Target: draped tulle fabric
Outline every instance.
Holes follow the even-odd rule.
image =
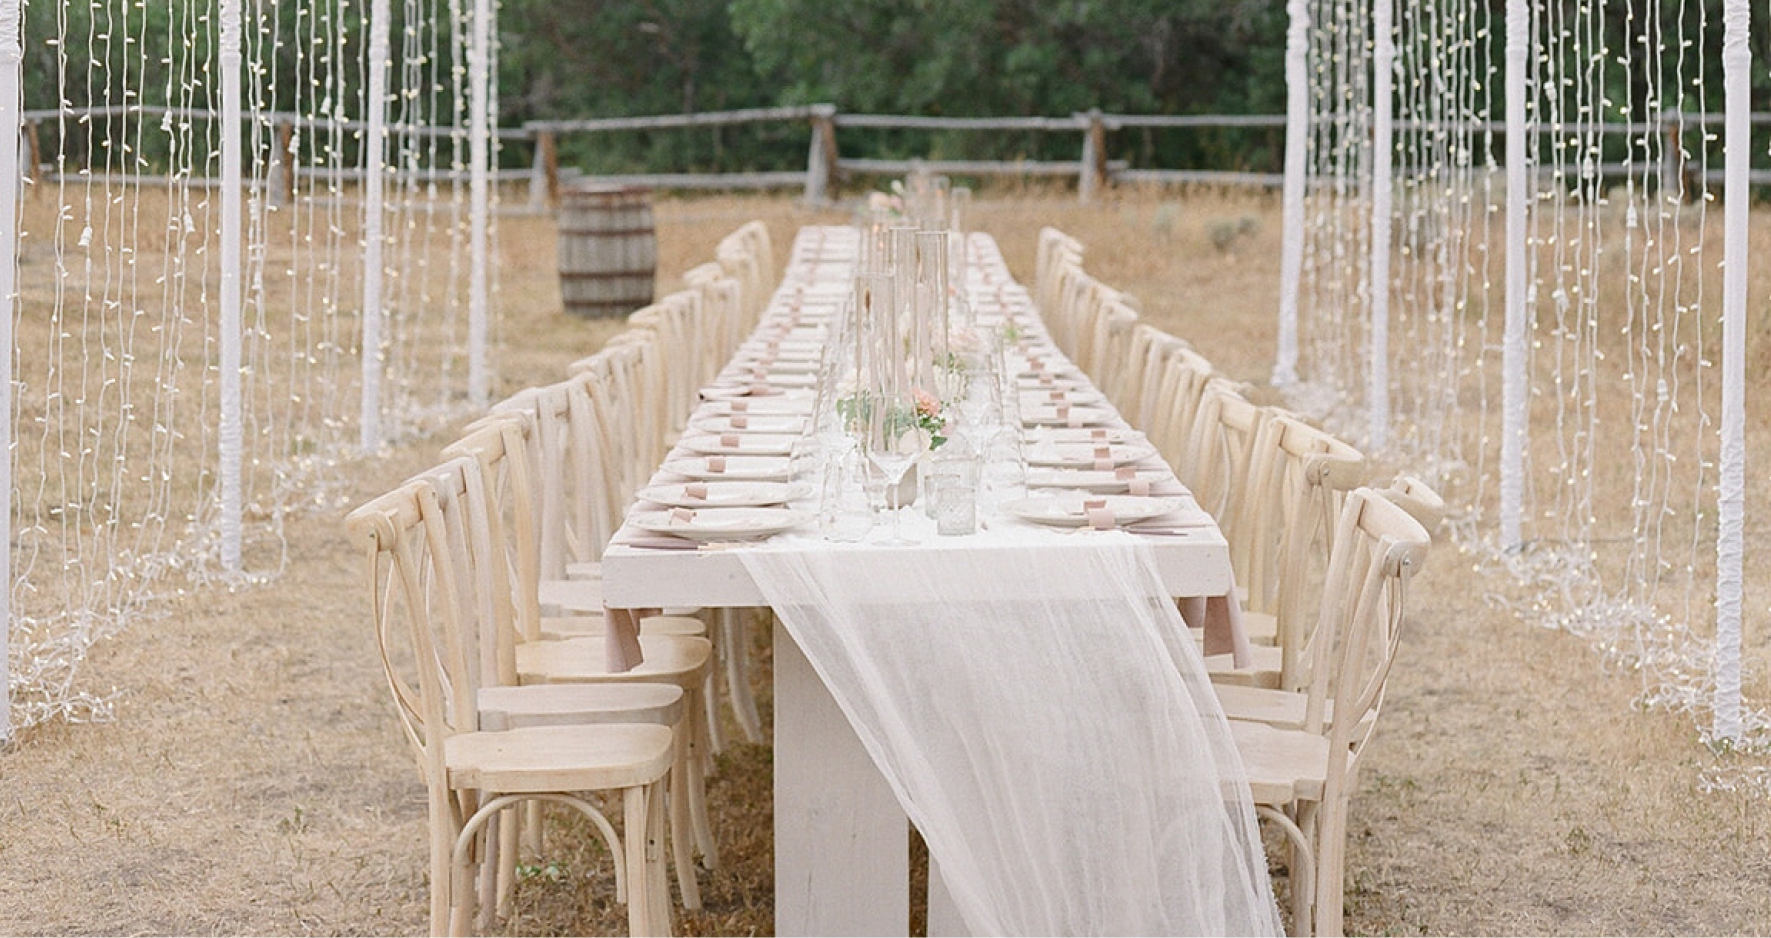
[[[741,552],[745,566],[835,698],[936,858],[959,912],[973,934],[1278,934],[1280,927],[1245,779],[1204,669],[1173,603],[1164,598],[1150,549],[1125,534],[1089,534],[1070,545],[947,551],[852,549],[821,543]]]

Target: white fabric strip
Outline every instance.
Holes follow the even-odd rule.
[[[1271,384],[1283,388],[1297,383],[1299,295],[1303,264],[1305,207],[1309,145],[1310,88],[1308,61],[1310,20],[1307,0],[1289,0],[1287,6],[1289,19],[1286,52],[1287,122],[1283,193],[1283,230],[1279,319],[1276,358]]]
[[[488,265],[490,202],[489,190],[491,130],[489,114],[490,82],[490,51],[494,14],[490,0],[474,0],[470,55],[470,205],[471,245],[469,311],[469,400],[477,409],[487,405],[490,391],[490,379],[487,361],[488,312]]]
[[[0,440],[6,444],[0,451],[0,544],[11,544],[12,493],[13,329],[18,251],[18,212],[20,140],[22,113],[21,62],[22,10],[20,0],[0,0]],[[0,745],[9,741],[13,730],[10,717],[10,597],[12,589],[11,549],[0,551]]]
[[[1387,445],[1390,416],[1388,340],[1390,309],[1390,263],[1393,195],[1392,180],[1395,43],[1393,38],[1393,0],[1374,0],[1373,9],[1374,59],[1371,228],[1369,277],[1370,319],[1367,361],[1368,452],[1381,452]]]
[[[242,406],[241,402],[242,314],[241,286],[243,217],[242,192],[241,10],[239,0],[220,0],[220,62],[222,91],[221,158],[222,181],[220,311],[220,424],[218,429],[220,492],[220,563],[226,574],[238,576],[242,571]]]
[[[1527,238],[1530,194],[1528,190],[1526,92],[1531,23],[1528,0],[1507,0],[1505,62],[1507,211],[1505,289],[1505,324],[1503,354],[1503,401],[1500,466],[1500,546],[1506,550],[1522,543],[1523,471],[1527,408],[1526,342],[1528,269]]]
[[[1079,544],[972,551],[961,564],[940,552],[869,550],[864,555],[835,545],[741,552],[745,567],[835,698],[931,851],[971,934],[1277,934],[1281,929],[1245,779],[1225,721],[1183,622],[1163,591],[1149,548],[1128,536],[1101,533]]]
[[[1737,740],[1741,737],[1741,637],[1745,451],[1745,359],[1748,256],[1750,140],[1750,52],[1748,37],[1750,13],[1748,0],[1729,0],[1724,6],[1723,60],[1725,87],[1725,217],[1721,445],[1718,506],[1716,662],[1713,735],[1718,739]]]
[[[389,0],[373,0],[370,11],[370,36],[367,57],[368,80],[365,101],[367,128],[364,144],[363,295],[361,361],[362,369],[362,396],[360,416],[360,446],[365,454],[376,452],[381,444],[381,387],[385,361],[382,345],[383,305],[383,178],[385,170],[385,121],[391,16]]]

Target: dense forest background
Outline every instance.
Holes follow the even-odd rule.
[[[1284,109],[1285,4],[1271,0],[670,0],[562,3],[557,0],[503,0],[501,86],[506,121],[584,115],[653,114],[787,104],[831,103],[844,112],[949,116],[1062,116],[1089,109],[1136,114],[1281,113]],[[805,164],[805,127],[764,125],[713,131],[676,131],[562,142],[564,159],[602,172],[668,165],[723,170],[796,168]],[[844,129],[839,142],[845,155],[888,157],[1076,159],[1081,144],[1078,134],[1008,133],[932,133]],[[1147,165],[1274,169],[1282,137],[1275,131],[1125,130],[1110,145],[1114,155]]]
[[[1280,0],[498,0],[499,125],[518,128],[526,121],[677,113],[827,102],[845,113],[966,116],[1063,116],[1090,109],[1129,114],[1282,114],[1286,5]],[[25,5],[26,110],[127,104],[212,106],[217,25],[209,2],[105,0],[72,3],[35,0]],[[244,0],[252,96],[267,110],[361,119],[368,0]],[[1658,93],[1647,68],[1614,69],[1609,61],[1564,64],[1563,73],[1598,70],[1614,120],[1679,110],[1721,110],[1721,0],[1603,0],[1600,32],[1609,51],[1655,45],[1666,68],[1681,67],[1687,79],[1676,101]],[[790,170],[804,167],[810,130],[804,123],[776,122],[717,128],[563,136],[560,162],[589,172]],[[462,107],[454,52],[469,4],[442,0],[392,0],[393,76],[421,75],[422,90],[394,95],[392,121],[447,124]],[[1139,166],[1277,172],[1283,144],[1280,128],[1135,129],[1110,134],[1109,154]],[[844,127],[838,140],[844,157],[1073,160],[1080,152],[1079,133],[893,131]],[[132,161],[162,163],[170,144],[114,118],[64,115],[52,147],[76,166],[119,151],[111,141],[127,136]],[[1471,0],[1462,14],[1479,24],[1476,83],[1495,90],[1504,40],[1504,0]],[[1754,17],[1754,110],[1771,112],[1771,29]],[[507,138],[499,158],[508,167],[528,165],[530,144]],[[1542,16],[1592,5],[1592,0],[1537,0]]]

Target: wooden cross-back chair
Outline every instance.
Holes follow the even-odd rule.
[[[1283,729],[1303,729],[1309,715],[1309,700],[1315,683],[1329,680],[1331,675],[1315,666],[1315,651],[1310,645],[1301,652],[1306,666],[1301,677],[1304,687],[1299,690],[1272,689],[1215,682],[1212,687],[1229,719],[1264,723]],[[1401,476],[1380,492],[1385,498],[1405,510],[1431,535],[1442,521],[1444,505],[1438,494],[1420,480],[1410,476]],[[1320,717],[1325,724],[1333,719],[1333,702],[1331,689],[1321,692],[1326,699]]]
[[[495,413],[469,427],[459,439],[443,449],[444,457],[468,456],[476,460],[487,483],[489,504],[501,520],[519,641],[533,641],[606,635],[606,626],[601,611],[600,571],[590,570],[583,576],[571,577],[573,563],[544,576],[540,547],[542,532],[553,519],[541,511],[547,486],[534,463],[533,422],[526,413]],[[648,615],[640,619],[641,634],[704,635],[707,627],[699,618],[683,615]]]
[[[1110,401],[1117,402],[1123,396],[1123,385],[1128,374],[1135,370],[1129,362],[1134,330],[1139,326],[1139,314],[1124,295],[1108,302],[1097,320],[1095,341],[1100,372],[1094,381]]]
[[[414,748],[428,792],[432,934],[465,934],[475,921],[489,918],[497,888],[491,827],[505,809],[529,802],[553,802],[581,811],[604,838],[616,865],[618,898],[626,900],[631,934],[669,934],[670,918],[661,840],[665,781],[677,753],[671,728],[655,723],[529,725],[497,731],[482,730],[480,690],[504,665],[497,649],[497,601],[487,584],[499,565],[487,562],[490,535],[448,523],[435,479],[420,477],[352,512],[346,524],[363,557],[378,648],[402,728]],[[619,792],[628,832],[625,844],[585,792]],[[457,461],[456,472],[467,472],[469,461]]]
[[[1035,270],[1035,303],[1043,315],[1055,309],[1057,298],[1055,292],[1060,270],[1069,265],[1081,265],[1084,249],[1080,241],[1053,227],[1045,227],[1039,231]]]
[[[577,436],[575,422],[585,420],[585,404],[578,399],[575,382],[571,380],[526,390],[492,407],[493,414],[519,414],[528,420],[527,441],[530,468],[537,485],[537,516],[542,523],[536,535],[539,576],[542,580],[564,579],[567,564],[600,560],[602,549],[615,530],[623,506],[615,497],[620,478],[606,452]]]
[[[704,623],[694,617],[649,615],[639,618],[641,646],[653,656],[630,675],[612,676],[600,660],[584,663],[586,646],[607,647],[604,616],[571,610],[549,616],[538,577],[534,480],[521,416],[508,414],[486,419],[445,450],[450,459],[428,475],[446,518],[462,518],[454,528],[475,532],[474,557],[485,621],[492,628],[489,661],[500,687],[548,684],[523,672],[548,669],[552,682],[582,689],[546,691],[525,689],[488,691],[515,723],[531,720],[535,695],[549,694],[544,712],[559,717],[560,708],[628,693],[609,688],[636,682],[659,682],[677,688],[676,700],[696,705],[711,675]],[[690,754],[707,748],[695,733],[702,727],[697,714],[680,720],[680,763],[672,783],[673,840],[685,906],[699,908],[699,895],[692,870],[691,835],[713,856],[711,832],[692,825],[705,823],[702,764],[689,765]]]
[[[1171,466],[1177,466],[1184,460],[1186,448],[1192,439],[1193,426],[1199,415],[1205,388],[1218,375],[1210,362],[1184,342],[1176,340],[1155,346],[1164,353],[1147,382],[1152,396],[1144,404],[1144,427],[1151,440]]]
[[[569,367],[573,375],[606,367],[605,357],[616,355],[625,356],[622,360],[630,375],[629,384],[636,403],[640,435],[637,458],[653,468],[665,457],[680,432],[671,412],[671,394],[668,353],[660,336],[650,329],[634,326],[615,334],[597,353],[575,361]]]
[[[1208,382],[1201,394],[1201,399],[1188,444],[1174,468],[1180,480],[1193,494],[1198,503],[1215,518],[1232,546],[1233,560],[1235,546],[1244,535],[1240,529],[1240,509],[1245,490],[1253,444],[1260,425],[1267,415],[1265,409],[1246,400],[1229,381],[1220,378]]]
[[[1125,348],[1125,366],[1120,370],[1116,387],[1110,390],[1103,388],[1122,417],[1132,427],[1145,428],[1141,409],[1145,381],[1153,366],[1154,347],[1169,335],[1146,322],[1133,323]]]
[[[1315,627],[1315,667],[1329,678],[1311,683],[1303,728],[1288,730],[1265,724],[1231,720],[1232,735],[1244,765],[1258,815],[1283,831],[1289,851],[1294,933],[1338,936],[1342,932],[1345,853],[1348,811],[1362,757],[1372,737],[1402,634],[1408,581],[1424,561],[1431,539],[1415,518],[1374,490],[1362,487],[1349,494],[1337,520],[1335,542]]]
[[[1272,618],[1281,659],[1279,685],[1284,690],[1301,690],[1308,682],[1309,596],[1332,551],[1335,522],[1347,492],[1368,481],[1368,463],[1363,453],[1329,433],[1286,413],[1273,413],[1255,440],[1248,499],[1244,503],[1245,523],[1238,584],[1246,590],[1248,611]]]
[[[1236,535],[1230,539],[1232,565],[1244,598],[1244,625],[1254,646],[1251,665],[1236,669],[1226,654],[1206,658],[1207,670],[1215,682],[1296,691],[1309,683],[1311,624],[1315,609],[1308,598],[1317,594],[1333,545],[1334,521],[1345,493],[1364,482],[1368,471],[1364,455],[1349,445],[1281,410],[1267,410],[1251,445],[1242,497],[1233,510]]]

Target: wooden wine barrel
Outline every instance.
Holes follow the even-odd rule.
[[[619,317],[653,302],[656,260],[656,245],[650,189],[635,187],[576,187],[562,192],[558,226],[558,263],[563,306],[568,313],[586,317]]]

